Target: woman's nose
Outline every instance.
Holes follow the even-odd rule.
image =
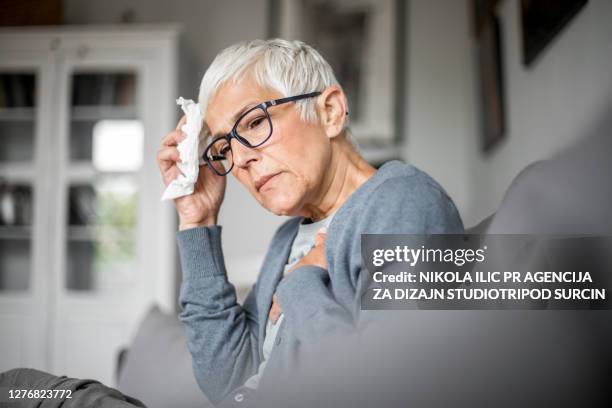
[[[259,152],[255,149],[249,148],[240,143],[235,139],[231,139],[231,145],[232,153],[235,165],[241,168],[245,168],[249,166],[252,162],[257,161],[259,157]]]

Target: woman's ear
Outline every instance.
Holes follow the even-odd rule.
[[[319,115],[320,121],[324,128],[327,136],[331,138],[335,137],[342,133],[346,119],[348,109],[346,105],[346,98],[344,93],[340,87],[336,85],[332,85],[325,89],[317,99],[317,108]]]

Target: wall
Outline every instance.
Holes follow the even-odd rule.
[[[200,79],[205,70],[220,50],[238,41],[265,37],[267,32],[268,0],[226,0],[222,1],[208,0],[183,0],[176,2],[161,0],[108,0],[100,1],[64,0],[64,21],[68,24],[108,24],[121,22],[123,14],[129,13],[135,23],[180,23],[184,29],[184,43],[188,56],[188,64],[195,64],[197,68],[187,83],[184,96],[196,98]],[[224,227],[223,238],[226,264],[231,280],[237,283],[254,281],[266,249],[276,228],[283,219],[272,215],[260,207],[255,201],[232,177],[228,177],[228,186],[219,221]],[[159,129],[159,135],[151,135],[161,139],[170,129]],[[174,245],[174,237],[169,237],[169,244]],[[150,182],[161,182],[161,178]]]
[[[120,23],[124,14],[131,14],[134,23],[181,23],[185,30],[185,39],[188,46],[194,53],[202,74],[219,50],[238,41],[266,35],[267,13],[267,0],[226,0],[222,1],[208,0],[183,0],[177,1],[155,0],[107,0],[103,1],[79,0],[63,0],[64,12],[64,22],[68,24],[99,24]]]
[[[508,129],[506,139],[486,156],[480,150],[473,40],[470,29],[470,0],[410,0],[407,21],[408,80],[406,84],[407,103],[405,110],[407,133],[406,157],[411,162],[428,172],[444,186],[457,204],[467,226],[473,225],[496,209],[508,185],[518,172],[530,162],[547,157],[581,137],[601,113],[605,101],[612,93],[612,23],[612,1],[592,0],[570,24],[529,70],[524,68],[521,61],[519,14],[519,0],[502,0],[499,10],[502,22],[507,117]],[[264,37],[267,31],[267,0],[242,1],[184,0],[176,7],[176,2],[124,0],[107,0],[103,2],[65,0],[65,20],[69,23],[117,23],[126,10],[134,10],[134,22],[180,22],[185,26],[185,41],[194,54],[199,71],[193,82],[193,97],[196,93],[198,79],[218,51],[229,44],[247,38]],[[257,265],[274,231],[280,220],[259,207],[249,195],[231,179],[222,213],[226,257],[231,279],[238,281],[252,280],[257,272],[251,265]],[[167,130],[160,129],[160,138]]]
[[[544,52],[531,68],[526,69],[521,61],[519,0],[501,1],[499,12],[502,25],[506,98],[505,102],[508,128],[505,140],[488,155],[481,154],[478,136],[477,99],[472,39],[470,35],[469,0],[412,0],[410,9],[409,68],[409,104],[406,109],[409,127],[408,140],[408,156],[412,162],[429,172],[441,182],[458,204],[466,225],[473,225],[496,209],[508,185],[519,171],[533,161],[549,157],[587,134],[603,114],[612,93],[612,2],[605,0],[591,0],[587,5]]]
[[[409,10],[407,51],[408,59],[408,78],[406,89],[408,103],[406,107],[407,139],[407,157],[410,162],[430,174],[447,190],[462,214],[468,210],[470,205],[471,178],[470,168],[466,162],[469,152],[474,149],[474,121],[473,76],[470,49],[470,36],[467,4],[470,0],[411,0]]]
[[[505,142],[488,157],[471,154],[474,204],[469,217],[484,216],[496,207],[505,189],[517,173],[529,163],[539,159],[549,157],[587,134],[603,114],[603,109],[609,108],[609,100],[612,95],[612,2],[605,0],[591,0],[530,68],[526,69],[522,64],[521,34],[519,25],[520,11],[518,1],[506,0],[499,11],[503,24],[508,132]]]

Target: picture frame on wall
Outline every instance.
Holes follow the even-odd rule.
[[[490,153],[504,139],[506,131],[506,117],[504,97],[505,88],[504,77],[503,44],[500,20],[496,11],[499,0],[473,0],[473,7],[475,44],[480,102],[480,120],[481,148],[484,153]]]
[[[541,54],[574,17],[581,11],[588,2],[588,0],[521,0],[521,21],[523,53],[523,64],[528,67],[532,66]]]
[[[482,25],[481,29],[478,50],[478,55],[480,79],[481,113],[482,139],[482,147],[485,152],[489,151],[504,138],[506,125],[505,120],[503,63],[500,25],[497,17],[493,17]]]
[[[405,7],[400,0],[277,0],[272,2],[270,37],[301,40],[316,48],[331,65],[347,96],[351,134],[363,150],[397,146],[403,140],[404,119],[402,110],[405,105],[403,95],[405,73],[403,25],[399,23]]]

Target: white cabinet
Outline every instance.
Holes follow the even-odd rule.
[[[178,111],[175,105],[178,49],[178,29],[171,27],[111,27],[95,29],[73,28],[0,30],[0,371],[16,367],[32,367],[63,375],[92,378],[113,385],[117,351],[129,342],[138,321],[153,302],[168,310],[174,310],[176,301],[175,220],[171,203],[160,201],[163,188],[155,162],[155,156],[161,137],[174,127]]]

